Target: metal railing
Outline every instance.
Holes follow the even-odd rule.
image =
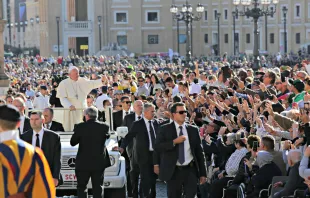
[[[63,23],[65,24],[65,29],[70,30],[79,30],[88,29],[92,29],[92,22],[90,21],[77,21],[75,22],[67,22]]]
[[[75,124],[82,122],[82,118],[76,118],[76,120],[75,121],[71,119],[69,120],[69,114],[66,114],[71,111],[70,108],[66,108],[56,107],[51,109],[55,110],[54,111],[54,114],[53,121],[56,121],[62,123],[64,128],[66,132],[72,132]],[[112,107],[108,107],[105,111],[105,116],[106,120],[105,123],[110,126],[110,132],[113,131],[113,109]],[[25,111],[25,115],[29,115],[32,111],[42,111],[42,109],[32,109],[30,110],[26,109]],[[82,116],[85,109],[86,108],[76,108],[75,112],[76,111],[80,111]],[[69,121],[73,121],[72,123],[66,123]]]

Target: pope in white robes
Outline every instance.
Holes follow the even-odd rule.
[[[66,80],[61,81],[57,89],[57,98],[59,98],[61,103],[64,108],[70,109],[70,111],[66,110],[64,111],[63,116],[64,119],[62,121],[65,131],[73,131],[74,125],[83,121],[83,110],[87,108],[87,103],[86,99],[88,94],[94,89],[101,87],[103,84],[102,79],[96,80],[88,80],[79,76],[79,71],[77,67],[71,66],[69,69],[69,78],[65,79]]]

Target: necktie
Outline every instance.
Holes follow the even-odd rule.
[[[42,148],[40,146],[39,134],[36,134],[36,147]]]
[[[128,113],[130,112],[126,112],[126,115],[130,114]]]
[[[142,119],[141,118],[141,116],[138,116],[138,120]]]
[[[49,129],[50,125],[49,127],[49,124],[46,124],[46,128]]]
[[[178,156],[179,162],[181,165],[185,162],[185,153],[184,148],[185,150],[184,142],[183,142],[179,144],[179,152]],[[178,127],[180,128],[180,131],[179,136],[182,136],[183,135],[182,126]]]
[[[155,136],[154,131],[152,126],[152,122],[150,121],[149,120],[149,125],[151,138],[152,148],[154,149],[155,140]]]

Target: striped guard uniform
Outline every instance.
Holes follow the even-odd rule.
[[[9,131],[5,132],[1,132],[0,135],[0,198],[5,198],[16,195],[20,195],[17,197],[42,198],[55,198],[56,191],[55,187],[48,163],[44,156],[43,152],[39,148],[35,148],[31,145],[19,139],[18,131]]]

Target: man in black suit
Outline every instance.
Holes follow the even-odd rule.
[[[80,123],[74,126],[74,133],[70,141],[71,146],[79,145],[76,159],[75,168],[76,175],[77,179],[77,189],[79,198],[86,198],[87,196],[86,190],[89,179],[91,178],[93,190],[93,198],[102,198],[102,193],[103,191],[102,187],[104,179],[104,170],[111,165],[109,156],[105,143],[109,136],[109,127],[105,123],[97,121],[98,115],[98,110],[94,107],[88,107],[84,112],[86,122]]]
[[[130,109],[132,101],[131,101],[129,96],[122,96],[121,98],[122,110],[118,111],[113,113],[113,127],[115,131],[117,128],[118,127],[123,126],[123,121],[125,116],[130,114],[131,113]],[[128,197],[132,197],[132,190],[130,174],[130,160],[126,151],[121,155],[125,158],[126,162],[126,169],[127,183],[127,187]],[[121,145],[122,139],[118,142],[120,146]]]
[[[184,103],[174,103],[170,110],[172,114],[174,122],[161,126],[156,140],[155,149],[160,156],[159,171],[159,179],[167,182],[167,190],[168,198],[181,198],[182,187],[187,198],[193,198],[196,196],[198,179],[200,180],[200,184],[204,184],[206,181],[206,167],[204,154],[201,145],[198,128],[194,126],[185,124],[185,120],[187,112]]]
[[[154,172],[154,163],[158,164],[157,160],[157,156],[154,151],[155,139],[157,135],[158,128],[158,124],[156,120],[153,120],[155,115],[155,106],[150,103],[145,103],[143,109],[144,115],[143,113],[143,118],[139,120],[134,122],[129,132],[124,139],[120,148],[119,149],[121,154],[131,141],[135,138],[135,142],[133,150],[134,159],[135,163],[139,166],[141,180],[143,192],[143,196],[146,198],[152,198],[156,197],[155,192],[151,193],[151,189],[156,189],[156,180],[157,176]]]
[[[21,135],[27,131],[31,129],[30,121],[29,116],[28,118],[25,114],[25,110],[26,106],[24,101],[20,98],[15,98],[12,103],[19,111],[21,115],[21,119],[20,126],[18,129],[20,133],[20,135]]]
[[[62,124],[58,122],[54,121],[53,120],[54,112],[52,108],[45,108],[43,111],[43,115],[45,119],[44,120],[44,127],[47,129],[57,132],[65,132],[65,131]]]
[[[133,112],[131,111],[130,110],[130,109],[132,102],[128,96],[124,96],[121,98],[122,110],[118,111],[113,113],[113,124],[114,130],[118,129],[116,128],[122,126],[123,121],[125,116]]]
[[[55,185],[56,186],[58,186],[60,177],[61,161],[61,147],[60,136],[56,133],[50,130],[43,128],[44,117],[42,113],[42,112],[37,111],[33,111],[30,115],[30,122],[32,129],[21,135],[21,139],[36,147],[37,147],[41,148],[46,158],[48,163],[51,170]]]
[[[138,198],[139,190],[138,192],[139,174],[139,168],[137,164],[135,163],[133,154],[133,150],[134,140],[128,144],[127,149],[126,147],[127,154],[130,160],[130,176],[132,188],[132,192],[133,198]],[[134,113],[129,114],[125,116],[124,120],[122,125],[125,126],[130,130],[134,122],[141,119],[143,115],[142,116],[143,106],[143,102],[140,100],[136,100],[133,105]],[[140,185],[140,191],[142,192],[141,182]]]

